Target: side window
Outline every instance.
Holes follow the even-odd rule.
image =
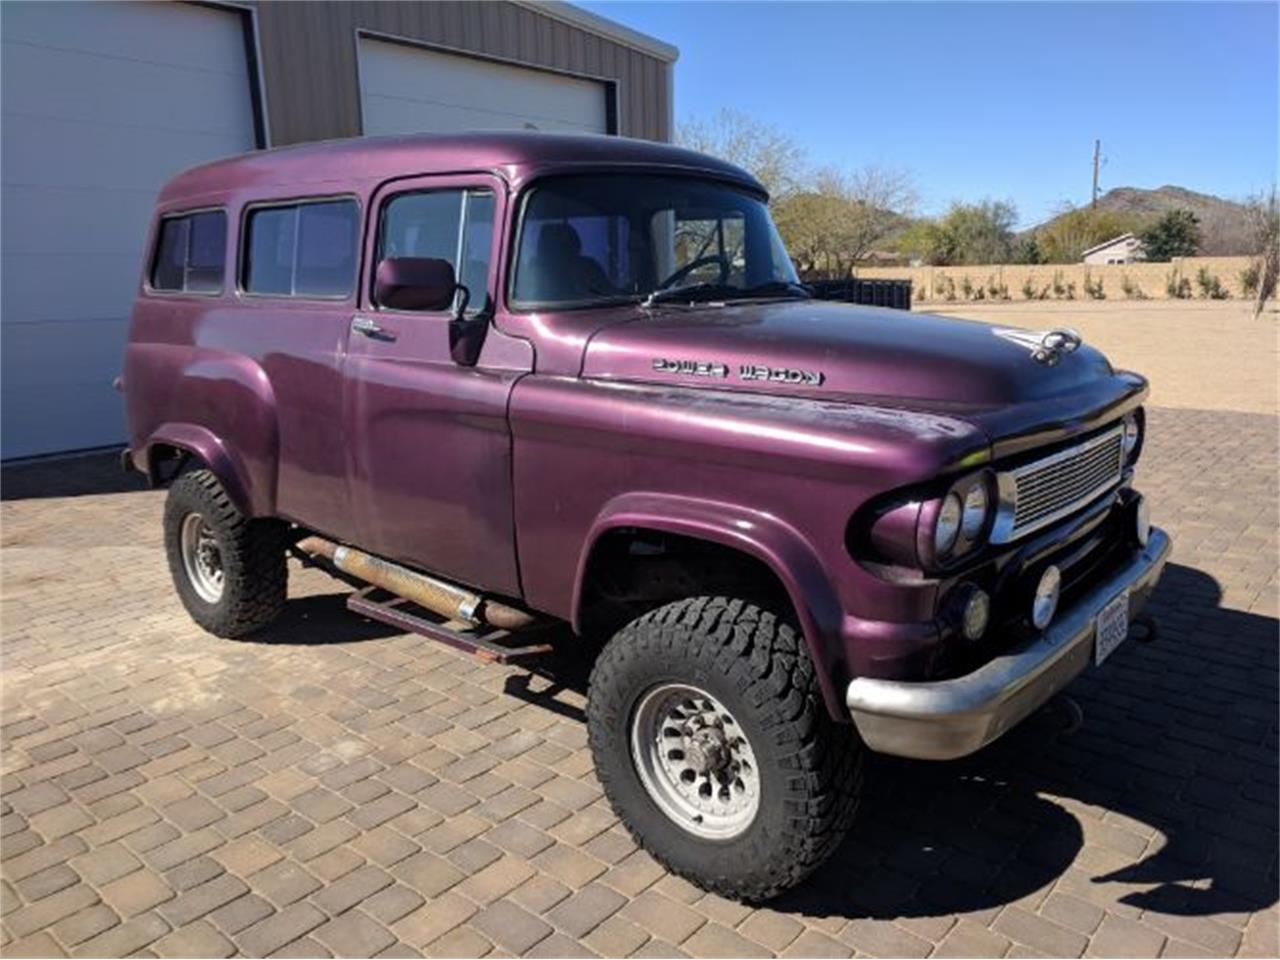
[[[246,292],[265,295],[344,299],[353,291],[359,223],[358,206],[354,200],[335,200],[251,209],[246,226],[244,264],[242,283]]]
[[[213,294],[221,292],[225,270],[225,255],[227,220],[224,211],[207,211],[162,219],[150,278],[151,288],[162,291]]]
[[[453,266],[459,283],[466,287],[470,295],[467,312],[474,313],[488,306],[488,281],[494,224],[495,200],[493,193],[486,190],[439,190],[404,194],[393,197],[384,207],[377,246],[377,259],[409,257],[443,259]]]

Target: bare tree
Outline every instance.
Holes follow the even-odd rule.
[[[722,159],[748,170],[763,184],[773,198],[783,197],[799,189],[803,179],[805,162],[803,151],[790,136],[773,126],[756,120],[736,110],[724,109],[709,119],[695,118],[682,123],[677,130],[677,140],[681,145]]]
[[[873,165],[849,172],[830,167],[810,172],[803,151],[787,133],[726,108],[708,120],[694,119],[681,125],[676,134],[681,145],[724,159],[748,170],[768,189],[773,203],[774,217],[788,250],[803,275],[846,276],[854,263],[866,257],[877,245],[904,223],[905,216],[913,210],[917,199],[911,176],[904,171]]]
[[[1280,206],[1276,188],[1273,184],[1269,192],[1259,194],[1251,198],[1247,205],[1249,222],[1258,269],[1259,279],[1254,311],[1255,318],[1260,315],[1267,299],[1274,296],[1280,276]]]

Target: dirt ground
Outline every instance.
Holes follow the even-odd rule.
[[[927,302],[917,310],[1038,330],[1064,326],[1077,330],[1087,341],[1103,350],[1115,365],[1140,372],[1152,381],[1152,406],[1277,414],[1277,372],[1280,367],[1280,309],[1273,305],[1255,320],[1250,307],[1241,301],[1151,301],[1021,302],[980,304]]]

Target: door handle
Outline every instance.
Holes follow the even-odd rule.
[[[351,322],[351,331],[373,338],[383,338],[387,337],[387,333],[385,329],[373,319],[362,316],[355,316]]]

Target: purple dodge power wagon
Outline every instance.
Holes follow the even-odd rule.
[[[122,376],[131,431],[127,463],[169,489],[163,533],[176,588],[191,616],[208,631],[229,638],[266,630],[285,605],[288,556],[357,585],[352,610],[502,662],[544,654],[555,626],[567,622],[595,658],[586,713],[597,774],[617,812],[643,846],[674,871],[724,895],[759,901],[800,881],[831,852],[852,823],[864,750],[928,759],[958,758],[990,743],[1119,645],[1160,575],[1171,545],[1131,483],[1143,442],[1145,379],[1117,369],[1068,329],[1037,333],[933,316],[815,301],[798,281],[755,178],[728,164],[672,146],[613,138],[532,133],[354,140],[260,152],[196,168],[174,178],[160,194]]]

